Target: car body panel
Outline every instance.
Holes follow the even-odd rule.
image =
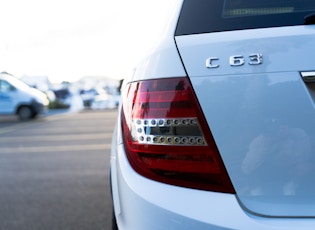
[[[121,125],[121,104],[119,108],[118,121],[113,137],[111,156],[111,181],[115,216],[120,230],[131,229],[143,230],[152,229],[226,229],[299,230],[314,229],[315,223],[314,186],[311,177],[314,173],[313,159],[315,130],[315,117],[313,88],[302,80],[300,71],[306,72],[315,70],[315,63],[312,57],[315,47],[310,44],[314,39],[315,26],[301,26],[232,31],[219,33],[187,35],[173,37],[180,8],[179,4],[178,12],[174,13],[175,17],[160,44],[135,68],[134,72],[125,78],[122,88],[122,96],[128,83],[143,80],[185,76],[189,77],[234,187],[237,194],[227,194],[180,187],[162,183],[142,177],[133,169],[128,160],[123,143]],[[244,65],[231,66],[229,60],[231,56],[241,56],[245,61]],[[263,62],[257,65],[249,65],[251,54],[262,54]],[[206,60],[211,57],[215,57],[213,63],[219,68],[206,68]],[[263,160],[264,152],[275,153],[275,158],[270,157]],[[273,166],[265,166],[255,172],[255,166],[261,166],[262,162]],[[282,175],[282,171],[288,174],[296,174],[295,179]],[[261,182],[263,189],[256,187]],[[254,157],[250,154],[252,150]]]
[[[314,70],[315,66],[314,60],[311,58],[314,53],[315,47],[311,45],[315,35],[315,26],[293,26],[288,27],[261,29],[234,31],[178,36],[175,38],[179,49],[180,54],[183,59],[185,67],[190,77],[195,77],[215,75],[246,74],[265,72],[292,72]],[[244,57],[245,61],[244,65],[236,67],[229,64],[230,56],[240,55]],[[262,54],[263,60],[260,65],[248,65],[250,54]],[[214,64],[219,64],[218,68],[206,69],[206,59],[210,57],[216,57],[220,60],[214,61]]]
[[[178,3],[173,5],[177,6],[174,11],[170,17],[169,23],[166,27],[165,33],[161,35],[161,40],[136,67],[134,73],[131,74],[124,79],[124,84],[133,81],[137,81],[147,79],[161,78],[178,77],[186,76],[186,73],[177,50],[173,35],[175,30],[176,24],[176,19],[178,16],[182,0],[173,1]]]
[[[315,217],[315,185],[311,183],[315,170],[314,158],[315,118],[314,102],[305,82],[301,78],[300,71],[311,70],[315,68],[315,63],[312,56],[315,51],[315,47],[309,44],[315,37],[314,27],[299,26],[286,28],[270,29],[260,29],[248,31],[225,32],[217,34],[207,34],[175,37],[183,61],[211,130],[240,201],[244,207],[255,214],[267,216],[296,217]],[[250,65],[245,61],[244,65],[234,66],[229,65],[229,57],[235,55],[244,56],[259,52],[263,57],[262,63],[258,65]],[[205,61],[209,56],[221,58],[215,61],[221,65],[214,68],[206,68]]]
[[[260,230],[273,229],[283,230],[298,229],[313,229],[315,222],[313,219],[306,219],[266,218],[252,215],[244,210],[239,203],[236,196],[232,194],[225,194],[198,190],[178,187],[157,182],[147,179],[135,172],[131,167],[126,156],[123,145],[119,144],[121,137],[121,129],[116,129],[113,141],[114,147],[111,156],[111,175],[114,207],[119,229],[137,229],[141,230],[150,229],[154,230],[171,229],[178,229],[182,230],[189,229],[213,229],[217,230],[230,229],[256,229]],[[225,219],[228,214],[229,220]],[[117,125],[119,128],[119,120]]]

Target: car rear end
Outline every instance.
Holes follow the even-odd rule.
[[[315,3],[309,0],[272,1],[228,0],[187,0],[178,2],[178,7],[161,43],[135,70],[133,75],[125,79],[122,91],[123,97],[116,132],[113,139],[111,162],[112,189],[116,218],[120,229],[313,229],[315,225],[315,186],[312,179],[315,174],[314,156],[315,118],[314,96],[315,62],[313,58],[315,33],[314,19]]]

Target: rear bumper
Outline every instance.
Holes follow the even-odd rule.
[[[242,209],[237,200],[236,195],[210,192],[184,188],[169,185],[153,181],[145,178],[137,174],[130,166],[125,154],[122,144],[117,144],[114,140],[113,145],[111,159],[111,174],[114,208],[118,225],[120,230],[129,229],[145,230],[150,229],[173,229],[188,230],[195,229],[253,229],[260,230],[277,229],[282,230],[305,229],[313,229],[315,225],[315,219],[265,218],[251,215]]]

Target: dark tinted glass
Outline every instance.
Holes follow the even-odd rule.
[[[225,31],[260,28],[285,26],[300,25],[304,24],[304,17],[311,13],[315,13],[315,0],[185,0],[182,9],[177,26],[176,35],[180,35],[204,33]]]

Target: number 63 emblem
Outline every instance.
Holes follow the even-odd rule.
[[[235,67],[244,65],[247,61],[249,65],[259,65],[263,63],[263,55],[259,53],[255,54],[251,54],[246,58],[242,55],[234,55],[229,57],[229,62],[230,66],[234,66]],[[220,63],[220,59],[217,57],[210,57],[206,59],[206,67],[209,68],[217,68],[220,66],[219,61]]]

